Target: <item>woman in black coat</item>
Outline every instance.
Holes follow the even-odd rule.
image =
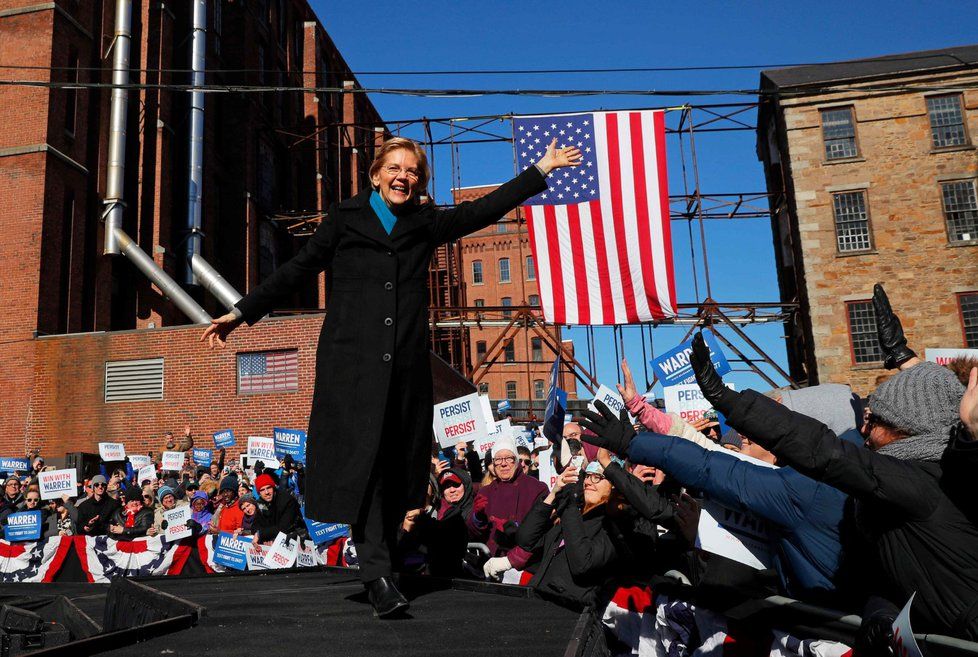
[[[431,254],[440,245],[486,227],[529,198],[547,188],[546,177],[553,168],[578,165],[582,158],[578,148],[557,149],[555,139],[539,162],[483,198],[442,210],[421,201],[430,175],[424,150],[408,139],[395,138],[382,144],[370,169],[372,188],[334,206],[299,253],[238,303],[234,311],[215,320],[201,338],[223,345],[228,334],[243,321],[253,324],[275,307],[276,301],[292,293],[303,282],[326,270],[329,285],[328,308],[317,350],[316,378],[308,433],[306,514],[315,520],[351,523],[360,562],[360,574],[378,614],[383,616],[407,607],[391,581],[390,551],[405,510],[423,505],[430,455],[432,416],[432,389],[429,359],[428,271]]]

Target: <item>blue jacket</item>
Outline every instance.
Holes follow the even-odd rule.
[[[836,591],[841,558],[840,528],[846,496],[835,488],[809,478],[788,467],[768,468],[742,460],[722,450],[708,450],[688,440],[654,433],[640,433],[632,440],[628,453],[629,461],[659,467],[683,486],[700,490],[710,498],[733,509],[748,511],[770,522],[775,551],[775,564],[785,591],[793,597],[824,598]]]

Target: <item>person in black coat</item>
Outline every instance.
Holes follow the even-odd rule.
[[[814,479],[832,485],[853,498],[853,522],[863,541],[846,546],[875,567],[875,579],[869,580],[867,592],[874,594],[873,608],[864,614],[864,622],[884,628],[916,591],[911,613],[914,630],[978,640],[978,528],[947,493],[939,460],[956,425],[964,388],[950,370],[929,362],[919,363],[883,382],[871,396],[864,434],[869,450],[839,439],[823,424],[789,409],[751,390],[736,393],[725,386],[710,362],[709,350],[700,333],[694,338],[691,359],[696,379],[707,400],[726,417],[729,425],[774,453],[779,461]]]
[[[258,511],[256,515],[252,529],[260,543],[268,543],[274,540],[280,531],[288,536],[305,533],[305,525],[296,499],[287,491],[282,490],[276,486],[273,478],[267,474],[262,474],[255,478],[255,488],[258,493],[257,502]]]
[[[360,575],[379,616],[390,615],[408,606],[391,581],[391,550],[406,509],[422,507],[426,490],[432,422],[432,388],[429,355],[428,271],[431,255],[438,246],[489,226],[527,199],[547,188],[547,175],[556,167],[575,166],[583,160],[577,147],[557,149],[555,139],[539,162],[512,180],[478,200],[442,210],[422,201],[430,173],[423,148],[408,139],[394,138],[381,145],[369,171],[372,187],[331,208],[315,233],[298,254],[205,330],[202,340],[223,345],[228,334],[243,321],[254,324],[307,280],[328,270],[328,310],[317,349],[315,385],[308,433],[306,511],[312,520],[351,523],[360,563]]]
[[[79,534],[96,536],[107,534],[110,521],[114,512],[120,507],[120,503],[107,494],[107,480],[102,474],[94,476],[91,480],[92,496],[77,503],[77,528]]]

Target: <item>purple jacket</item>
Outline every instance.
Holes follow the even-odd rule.
[[[497,534],[506,522],[512,520],[518,523],[522,521],[536,501],[547,494],[548,490],[545,484],[524,474],[521,469],[517,467],[515,476],[509,481],[497,480],[479,490],[473,507],[479,507],[479,497],[485,497],[488,501],[482,517],[471,511],[466,519],[471,539],[486,543],[492,556],[508,555],[514,568],[523,568],[530,555],[517,546],[508,551],[499,547],[497,539]]]

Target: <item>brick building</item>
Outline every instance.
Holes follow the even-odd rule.
[[[460,262],[466,305],[487,307],[487,311],[480,316],[498,325],[470,329],[468,337],[471,369],[482,360],[505,329],[503,322],[513,318],[507,307],[529,306],[534,315],[542,319],[536,270],[524,222],[517,222],[517,211],[513,211],[497,224],[459,240],[461,255]],[[508,400],[529,403],[538,418],[542,418],[554,353],[541,338],[526,330],[520,330],[504,342],[498,359],[487,368],[479,383],[479,390],[494,400]],[[455,203],[477,199],[494,190],[497,186],[477,186],[453,189]],[[561,388],[567,391],[570,399],[576,399],[576,379],[565,367],[561,374]],[[555,343],[560,340],[573,355],[573,345],[570,341],[561,341],[560,326],[540,326]]]
[[[758,119],[758,156],[764,165],[771,205],[776,261],[782,300],[801,303],[797,324],[786,327],[790,373],[798,382],[850,382],[859,393],[869,393],[882,373],[871,298],[874,283],[883,282],[913,348],[978,346],[978,160],[975,149],[978,127],[978,45],[863,60],[765,71],[761,75],[762,98]]]
[[[242,331],[231,353],[211,356],[189,348],[200,328],[169,328],[188,322],[125,258],[102,255],[110,89],[7,86],[0,89],[0,260],[0,295],[6,306],[0,320],[0,428],[0,453],[19,453],[44,441],[53,457],[63,449],[93,449],[95,438],[140,442],[189,420],[198,434],[231,424],[240,435],[268,435],[268,407],[283,408],[278,421],[306,424],[310,393],[304,387],[237,399],[236,369],[218,365],[232,362],[236,351],[272,349],[295,350],[300,384],[312,384],[306,370],[322,317],[305,317]],[[202,255],[238,290],[245,294],[302,245],[283,226],[320,213],[334,200],[352,195],[364,184],[376,141],[384,137],[383,127],[361,130],[332,124],[353,122],[382,127],[379,116],[364,93],[238,92],[205,94]],[[124,229],[173,279],[180,280],[187,232],[189,94],[165,86],[190,84],[191,2],[133,2],[130,83],[147,85],[128,92]],[[355,88],[355,78],[305,0],[207,0],[206,85]],[[35,2],[28,0],[0,0],[0,61],[9,66],[3,77],[41,82],[112,83],[111,58],[116,4],[114,0]],[[117,403],[108,399],[108,363],[125,359],[164,360],[158,372],[161,400]],[[323,308],[325,299],[323,279],[296,293],[293,308]],[[192,294],[212,316],[225,312],[216,300],[195,289]],[[208,385],[233,396],[218,407]],[[144,375],[158,376],[150,364]]]

